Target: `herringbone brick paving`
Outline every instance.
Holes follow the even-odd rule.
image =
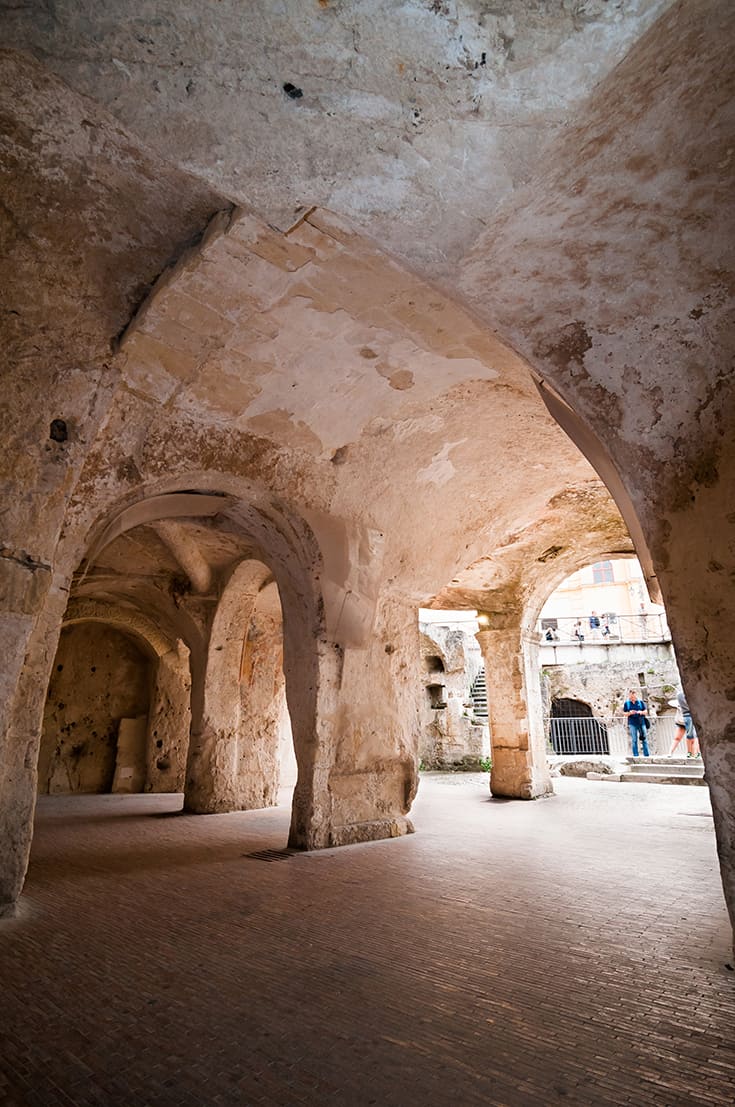
[[[707,789],[560,781],[556,798],[535,803],[493,802],[478,777],[427,777],[413,811],[418,833],[408,838],[267,861],[247,855],[284,847],[289,809],[205,817],[173,815],[181,797],[45,797],[40,801],[30,874],[19,917],[0,924],[0,1101],[25,1107],[78,1107],[260,1104],[295,1105],[630,1105],[731,1104],[735,1098],[735,973],[729,972],[730,937],[718,874]]]

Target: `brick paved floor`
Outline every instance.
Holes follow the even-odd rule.
[[[247,854],[283,847],[288,809],[207,817],[173,816],[179,797],[45,797],[41,800],[29,879],[20,915],[0,924],[0,1102],[33,1107],[64,1105],[366,1105],[585,1104],[730,1104],[735,1098],[735,974],[726,969],[730,948],[706,789],[559,780],[557,797],[535,803],[493,802],[478,777],[426,777],[415,808],[416,836],[267,862]]]

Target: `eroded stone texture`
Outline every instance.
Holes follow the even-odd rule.
[[[372,637],[367,649],[347,649],[342,661],[334,727],[337,743],[329,785],[332,804],[332,844],[394,836],[412,831],[412,825],[406,817],[419,784],[417,770],[419,729],[418,690],[415,678],[415,661],[418,651],[418,627],[411,609],[387,600],[380,604]]]
[[[221,191],[254,206],[265,221],[287,229],[309,204],[335,209],[387,246],[433,274],[447,269],[481,231],[486,213],[532,174],[545,143],[562,129],[573,111],[668,1],[658,0],[545,4],[522,0],[493,5],[474,0],[446,3],[427,0],[258,4],[244,16],[237,0],[219,2],[215,19],[205,19],[193,0],[182,0],[161,19],[156,6],[127,0],[118,4],[113,22],[91,1],[47,7],[39,1],[5,13],[5,41],[37,53],[77,91],[93,97],[166,158],[195,170]]]
[[[186,808],[201,813],[257,808],[274,804],[277,798],[284,696],[282,615],[277,587],[268,568],[261,561],[247,560],[237,565],[229,576],[213,618],[205,669],[200,673],[205,685],[201,693],[194,687],[192,729],[187,769]]]
[[[731,281],[731,5],[645,3],[562,5],[547,10],[519,0],[501,15],[474,4],[393,3],[264,6],[245,24],[226,3],[205,27],[189,2],[155,25],[145,9],[112,23],[92,5],[15,7],[9,16],[7,40],[39,52],[47,66],[6,52],[2,96],[7,236],[7,426],[3,562],[7,562],[5,702],[0,742],[0,905],[17,897],[28,855],[41,709],[68,594],[145,616],[189,649],[194,697],[204,695],[208,642],[226,571],[247,557],[263,561],[277,582],[283,614],[284,672],[299,769],[291,843],[312,848],[403,830],[415,787],[418,728],[416,607],[425,603],[479,607],[497,615],[509,703],[506,787],[543,792],[531,757],[539,733],[534,704],[523,699],[532,618],[558,580],[596,555],[632,549],[618,513],[593,470],[547,413],[527,368],[547,379],[590,433],[637,515],[665,595],[687,693],[706,726],[723,870],[732,899],[732,565],[733,411],[728,306]],[[141,549],[127,529],[103,549],[99,541],[135,506],[191,491],[222,496],[222,512],[173,518],[150,507]],[[665,13],[616,70],[609,71],[649,21]],[[227,792],[222,743],[215,740],[220,790]],[[192,165],[217,187],[187,175]],[[587,106],[580,102],[607,72]]]

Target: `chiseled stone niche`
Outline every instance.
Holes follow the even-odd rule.
[[[152,663],[127,635],[104,625],[85,623],[63,628],[55,661],[45,710],[39,764],[39,792],[44,793],[98,793],[111,791],[116,772],[120,720],[145,720],[148,716]],[[144,753],[142,749],[139,765],[132,763],[133,775],[118,775],[126,790],[144,774]],[[127,726],[128,731],[140,731],[140,722],[137,727]]]

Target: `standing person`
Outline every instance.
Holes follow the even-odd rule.
[[[639,757],[638,745],[639,737],[642,742],[643,756],[648,758],[650,754],[647,739],[648,724],[646,703],[638,696],[636,689],[631,689],[623,706],[623,712],[627,719],[632,745],[633,757]]]
[[[677,712],[674,720],[677,730],[669,755],[672,756],[682,740],[686,736],[687,753],[689,757],[696,757],[701,756],[699,746],[697,733],[684,692],[680,691],[677,695],[676,701],[670,701],[676,704]]]
[[[593,637],[597,637],[597,633],[600,627],[600,619],[596,612],[593,610],[589,618],[589,626]]]

